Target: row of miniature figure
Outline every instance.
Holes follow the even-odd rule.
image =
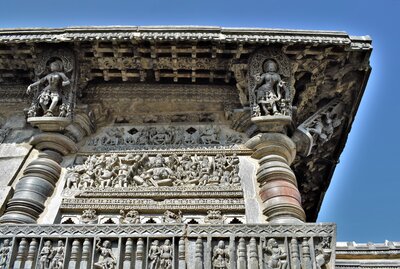
[[[261,268],[270,269],[312,269],[316,264],[316,269],[322,269],[327,267],[331,260],[331,246],[330,237],[325,237],[313,239],[309,238],[239,238],[232,241],[222,238],[213,240],[210,247],[205,248],[207,240],[200,237],[196,239],[150,238],[143,240],[142,238],[134,239],[130,238],[124,239],[120,251],[118,247],[118,239],[94,239],[95,254],[92,260],[92,239],[73,239],[69,251],[66,251],[66,243],[65,239],[55,240],[44,239],[39,251],[39,240],[23,238],[19,240],[15,259],[11,261],[12,244],[9,239],[4,239],[0,249],[0,269],[10,268],[11,263],[14,268],[28,268],[51,269],[76,268],[72,265],[80,264],[79,268],[115,269],[120,262],[130,267],[135,262],[135,268],[160,269],[169,269],[176,268],[176,264],[183,268],[190,264],[189,268],[202,268],[225,269],[232,268],[231,264],[234,263],[234,268],[243,269],[257,269]],[[206,249],[212,249],[212,253],[206,254]],[[315,242],[313,254],[311,246]],[[178,244],[177,252],[173,244]],[[195,251],[190,255],[186,251]],[[187,249],[187,244],[193,245]],[[89,267],[92,262],[94,267]],[[205,260],[207,256],[210,260]]]
[[[177,186],[201,186],[210,185],[219,186],[240,185],[239,168],[239,158],[235,154],[230,156],[223,154],[218,154],[214,156],[201,156],[185,154],[179,156],[171,153],[167,158],[158,153],[155,157],[151,157],[147,154],[128,154],[123,157],[116,154],[97,154],[88,156],[84,162],[68,168],[67,183],[67,188],[74,189],[97,188],[120,188],[137,186],[142,187]]]
[[[126,212],[124,210],[120,210],[119,215],[108,215],[104,217],[99,221],[99,216],[95,210],[91,209],[83,210],[82,216],[63,214],[61,218],[61,224],[100,224],[124,224],[134,224],[157,223],[176,223],[205,224],[222,224],[227,223],[236,224],[240,224],[244,223],[244,215],[229,215],[223,214],[221,210],[208,210],[206,215],[198,214],[195,216],[183,216],[182,212],[180,211],[175,212],[167,209],[163,214],[155,215],[142,215],[136,210],[130,210]]]
[[[126,147],[138,145],[141,148],[145,148],[148,146],[179,146],[202,145],[230,145],[242,143],[242,138],[240,134],[236,133],[224,133],[219,127],[211,125],[201,127],[187,127],[177,126],[157,127],[153,126],[139,127],[135,127],[130,129],[123,127],[115,127],[107,129],[102,133],[88,140],[87,146],[98,148],[104,146],[109,147],[122,146]]]

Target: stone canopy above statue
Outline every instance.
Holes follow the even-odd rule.
[[[369,37],[353,37],[343,32],[203,27],[77,27],[60,29],[0,29],[0,98],[6,116],[25,107],[28,122],[46,132],[60,131],[88,152],[135,150],[201,149],[205,151],[228,149],[249,157],[252,151],[244,146],[247,140],[262,132],[286,133],[294,142],[298,153],[291,166],[296,176],[307,221],[314,221],[340,155],[343,149],[370,72],[369,57],[372,49]],[[80,126],[86,120],[91,121],[98,131],[94,134]],[[284,124],[277,128],[277,122]]]

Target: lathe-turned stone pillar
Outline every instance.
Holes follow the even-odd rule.
[[[256,175],[257,180],[260,185],[260,197],[264,205],[263,213],[267,216],[267,221],[274,223],[297,223],[305,221],[305,214],[301,204],[301,197],[297,185],[296,177],[290,166],[295,157],[296,151],[296,147],[294,143],[289,137],[284,134],[278,133],[262,133],[257,135],[248,141],[247,146],[255,151],[252,157],[259,160],[259,168]]]
[[[248,67],[248,85],[251,121],[257,127],[258,133],[246,143],[247,147],[254,150],[253,157],[259,160],[259,168],[256,175],[257,180],[260,184],[260,197],[264,205],[263,213],[267,216],[267,222],[287,224],[304,222],[306,218],[305,213],[301,205],[301,197],[297,185],[296,177],[290,166],[296,156],[296,144],[286,135],[293,130],[292,114],[293,110],[292,103],[294,98],[293,79],[290,60],[279,47],[266,47],[258,50],[250,57]]]
[[[44,205],[47,199],[53,192],[61,172],[61,168],[60,164],[62,160],[62,156],[76,151],[75,143],[69,138],[61,134],[55,133],[42,133],[32,138],[31,143],[34,147],[40,151],[38,158],[34,160],[27,166],[23,172],[23,176],[16,185],[14,194],[7,204],[6,212],[0,219],[0,223],[35,223],[39,216],[43,211],[45,207]]]

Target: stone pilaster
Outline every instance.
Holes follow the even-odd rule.
[[[289,137],[284,134],[278,133],[262,133],[255,136],[247,142],[247,146],[255,151],[252,157],[258,159],[260,165],[256,177],[260,185],[260,197],[263,203],[264,207],[263,213],[267,216],[267,221],[273,223],[282,223],[286,224],[304,222],[306,217],[301,205],[301,197],[297,185],[296,177],[290,166],[295,157],[296,151],[296,147],[294,143]]]

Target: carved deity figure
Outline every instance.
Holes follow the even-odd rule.
[[[135,210],[131,210],[126,213],[122,210],[120,212],[121,217],[120,218],[120,223],[125,224],[138,224],[140,223],[140,219],[139,212]]]
[[[225,269],[229,268],[230,257],[229,254],[229,249],[226,248],[225,243],[222,239],[218,243],[218,245],[214,247],[213,251],[212,262],[212,268],[215,269]]]
[[[27,95],[31,92],[33,87],[44,85],[46,85],[41,91],[37,98],[38,98],[37,103],[38,102],[43,112],[43,116],[55,116],[57,106],[59,106],[59,117],[65,117],[70,116],[70,110],[69,106],[66,102],[62,93],[62,89],[67,86],[71,83],[69,79],[63,72],[63,66],[61,60],[57,60],[50,63],[50,67],[51,73],[40,79],[34,83],[28,86],[27,91]],[[37,107],[32,107],[28,113],[28,117],[37,116]],[[60,107],[58,104],[61,103]]]
[[[330,248],[330,241],[328,237],[324,237],[320,243],[316,245],[315,252],[316,256],[315,261],[316,261],[317,269],[321,269],[325,268],[325,266],[330,260],[332,250]]]
[[[288,99],[289,97],[288,91],[284,82],[278,72],[278,65],[273,59],[269,59],[264,62],[263,67],[264,74],[258,74],[254,76],[256,83],[254,87],[251,91],[254,101],[252,109],[252,116],[282,115],[283,113],[281,108],[282,104],[282,101]]]
[[[171,242],[169,239],[166,239],[163,245],[161,245],[160,250],[160,264],[159,268],[162,269],[171,269],[172,267],[172,258],[173,258]]]
[[[100,269],[115,269],[116,267],[116,261],[117,261],[112,251],[111,244],[110,240],[105,240],[101,246],[101,241],[99,240],[96,244],[96,249],[100,254],[98,260],[94,265],[95,268]]]
[[[9,267],[7,267],[10,257],[11,247],[10,241],[9,239],[5,239],[3,242],[2,246],[0,248],[0,269],[5,269]]]
[[[159,267],[161,250],[159,246],[159,242],[158,240],[154,240],[151,245],[149,249],[148,259],[149,257],[148,269],[158,269]]]
[[[52,258],[50,265],[50,269],[62,269],[64,268],[63,263],[64,265],[64,258],[65,250],[64,243],[61,239],[60,241],[59,239],[57,247],[53,249]]]
[[[268,261],[267,262],[267,268],[270,269],[276,269],[274,268],[281,269],[286,269],[287,265],[287,263],[286,259],[287,255],[279,246],[277,242],[274,238],[270,238],[267,242],[266,244],[264,240],[264,243],[263,248],[266,252],[269,257]]]
[[[49,269],[50,263],[52,256],[53,251],[52,246],[52,242],[48,240],[48,241],[45,242],[44,245],[41,250],[39,255],[40,255],[39,261],[40,267],[40,269]]]

